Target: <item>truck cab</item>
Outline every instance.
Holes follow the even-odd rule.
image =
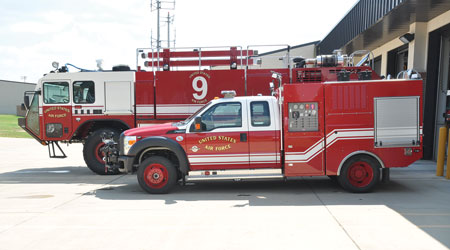
[[[140,183],[143,188],[150,192],[165,192],[166,188],[158,189],[161,184],[176,175],[176,180],[186,177],[186,180],[219,179],[270,178],[282,178],[281,167],[280,126],[280,114],[276,98],[271,96],[235,97],[234,91],[224,91],[226,97],[213,100],[185,121],[132,129],[125,131],[120,138],[120,162],[119,169],[123,172],[132,172],[137,169]]]
[[[49,146],[49,156],[56,158],[62,158],[66,156],[59,146],[58,142],[68,143],[81,142],[85,145],[83,151],[87,166],[96,173],[105,174],[103,157],[99,149],[103,144],[98,134],[102,132],[115,132],[118,137],[121,132],[134,126],[134,72],[130,71],[78,72],[69,72],[61,69],[47,74],[38,81],[35,91],[26,92],[24,103],[27,107],[28,111],[25,118],[19,120],[19,125],[41,144]],[[59,155],[55,148],[60,150]]]

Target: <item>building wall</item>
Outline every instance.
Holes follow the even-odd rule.
[[[424,99],[425,97],[424,108],[425,112],[424,117],[424,132],[426,136],[424,139],[424,158],[429,159],[435,159],[437,151],[438,133],[439,127],[446,125],[442,115],[445,111],[448,105],[445,91],[437,91],[440,89],[448,89],[447,84],[442,81],[441,76],[442,65],[439,58],[441,57],[441,47],[440,43],[430,45],[431,33],[439,32],[440,29],[450,24],[450,10],[426,22],[415,22],[410,24],[407,32],[415,35],[414,40],[407,44],[408,54],[407,68],[416,70],[421,73],[424,80]],[[372,50],[375,58],[381,55],[381,75],[387,76],[388,72],[388,53],[405,45],[397,36],[395,38],[387,42],[379,44],[376,48]],[[431,69],[431,72],[426,72]]]
[[[450,23],[450,10],[434,18],[428,22],[421,22],[411,23],[409,33],[415,33],[415,39],[409,43],[408,48],[409,53],[408,60],[408,69],[413,68],[421,72],[426,72],[426,67],[428,51],[428,34],[433,31],[442,27]],[[380,44],[376,49],[372,50],[375,58],[379,56],[383,57],[382,58],[381,65],[381,75],[387,76],[387,53],[392,50],[405,44],[396,38],[384,44]]]
[[[24,91],[34,91],[36,84],[30,83],[16,82],[12,81],[0,80],[0,114],[16,114],[16,106],[23,104]]]
[[[253,65],[249,68],[256,69],[280,68],[287,68],[287,50],[271,53],[261,54],[261,64],[257,65]],[[311,58],[315,57],[315,52],[316,44],[313,43],[308,45],[299,47],[294,47],[290,49],[289,57],[292,59],[296,57]],[[291,61],[291,67],[293,64],[291,59]]]

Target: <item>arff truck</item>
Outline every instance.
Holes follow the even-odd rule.
[[[408,91],[421,81],[408,79],[409,85],[394,84],[388,88],[383,85],[392,82],[402,82],[406,80],[383,80],[365,64],[366,58],[355,64],[355,54],[347,56],[337,52],[332,55],[320,55],[311,59],[293,58],[289,55],[290,47],[286,47],[286,54],[282,59],[288,62],[283,68],[267,68],[261,67],[267,59],[249,46],[246,50],[233,46],[225,48],[194,48],[154,50],[138,49],[137,71],[132,71],[127,67],[115,67],[110,71],[100,69],[96,71],[82,70],[78,72],[68,72],[67,66],[54,65],[55,69],[39,80],[35,91],[25,93],[24,103],[28,110],[25,118],[19,120],[19,125],[43,145],[48,145],[50,157],[65,157],[64,152],[54,153],[59,148],[58,142],[69,143],[84,143],[83,154],[87,167],[99,174],[117,174],[120,168],[105,168],[105,144],[99,135],[112,133],[115,142],[124,130],[148,125],[157,126],[149,129],[158,129],[162,126],[185,119],[220,94],[222,89],[234,89],[238,96],[271,95],[266,83],[272,80],[273,71],[279,72],[279,81],[284,83],[279,92],[286,86],[323,86],[324,91],[334,83],[338,85],[329,92],[323,92],[321,104],[310,103],[291,107],[315,107],[311,112],[322,115],[317,120],[305,118],[314,115],[303,113],[300,109],[291,114],[294,118],[272,117],[271,126],[279,123],[276,146],[276,169],[287,177],[294,176],[292,172],[299,164],[305,166],[298,174],[315,175],[325,174],[331,176],[340,174],[340,166],[333,170],[335,162],[329,156],[334,144],[340,145],[344,140],[354,147],[360,142],[371,142],[371,148],[360,150],[370,152],[385,174],[391,166],[405,166],[421,154],[421,115],[421,92],[413,93],[417,98],[417,111],[413,114],[402,112],[376,121],[374,101],[381,105],[389,102],[392,106],[379,106],[387,110],[405,108],[402,97],[398,102],[374,99],[380,97],[409,96]],[[256,156],[244,151],[244,161],[251,170],[256,163],[273,171],[273,166],[263,160],[271,157],[262,155]],[[187,163],[179,162],[177,178],[185,180],[189,177],[188,169],[202,170],[196,166],[204,159],[191,159]],[[322,136],[322,132],[327,136],[300,151],[293,151],[284,143],[295,137],[305,145]],[[235,143],[227,144],[223,148],[207,147],[213,152],[222,152],[227,159],[241,142],[240,136]],[[317,123],[317,128],[299,131],[284,129],[290,118],[297,122],[287,126],[312,126]],[[301,91],[296,97],[298,102],[307,102],[307,98],[314,98],[315,93]],[[241,134],[249,146],[254,141],[252,129]],[[375,96],[369,92],[368,83],[373,83],[382,92]],[[281,103],[292,93],[284,91],[278,98]],[[365,125],[352,125],[349,119],[355,119],[359,122],[366,121]],[[136,170],[144,156],[134,162],[131,171]],[[245,169],[245,163],[239,167],[230,165],[230,169]],[[387,154],[394,158],[393,162],[384,160]],[[411,119],[415,113],[416,123],[412,128]],[[196,147],[211,146],[204,141]],[[336,127],[331,135],[329,129],[332,124]],[[288,104],[283,106],[284,110],[291,110]],[[267,126],[260,126],[257,130],[266,130]],[[336,119],[342,119],[343,124],[337,124]],[[188,148],[183,148],[185,153],[189,154]],[[401,150],[404,158],[397,155]],[[158,135],[167,137],[171,133]],[[400,143],[400,139],[409,141]],[[186,136],[191,132],[186,129]],[[180,146],[187,147],[180,141]],[[291,164],[294,168],[287,170]],[[409,123],[403,124],[403,119]]]
[[[141,188],[149,193],[167,193],[179,181],[266,179],[286,179],[302,176],[328,176],[336,179],[343,188],[351,192],[370,192],[380,180],[389,178],[389,169],[393,167],[406,167],[422,157],[422,81],[411,79],[375,79],[368,77],[366,69],[339,67],[315,68],[314,77],[322,77],[330,74],[337,75],[336,79],[312,82],[300,82],[281,84],[281,75],[274,72],[274,78],[278,79],[277,89],[271,88],[272,95],[262,96],[236,96],[235,91],[223,91],[224,97],[212,100],[185,121],[124,130],[118,142],[104,134],[106,167],[126,173],[137,172],[137,178]],[[300,78],[305,72],[300,70],[295,72]]]

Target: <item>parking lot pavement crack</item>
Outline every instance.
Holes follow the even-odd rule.
[[[103,188],[108,185],[125,176],[126,175],[121,175],[116,178],[105,183],[99,187],[93,189],[87,192],[85,192],[72,199],[55,206],[44,212],[36,213],[36,215],[24,220],[9,227],[1,231],[0,230],[0,234],[2,234],[16,227],[26,223],[38,217],[48,213],[63,206],[72,202],[99,189]]]
[[[308,186],[315,196],[325,208],[327,211],[338,224],[339,226],[353,243],[356,247],[357,249],[361,250],[360,246],[355,241],[344,227],[334,215],[328,207],[319,196],[309,182],[307,182]]]

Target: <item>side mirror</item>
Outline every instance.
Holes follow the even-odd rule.
[[[24,105],[27,110],[30,108],[29,97],[30,96],[25,95],[24,98]]]
[[[202,130],[202,118],[203,117],[199,116],[195,118],[194,123],[194,131],[197,132],[201,132]]]

